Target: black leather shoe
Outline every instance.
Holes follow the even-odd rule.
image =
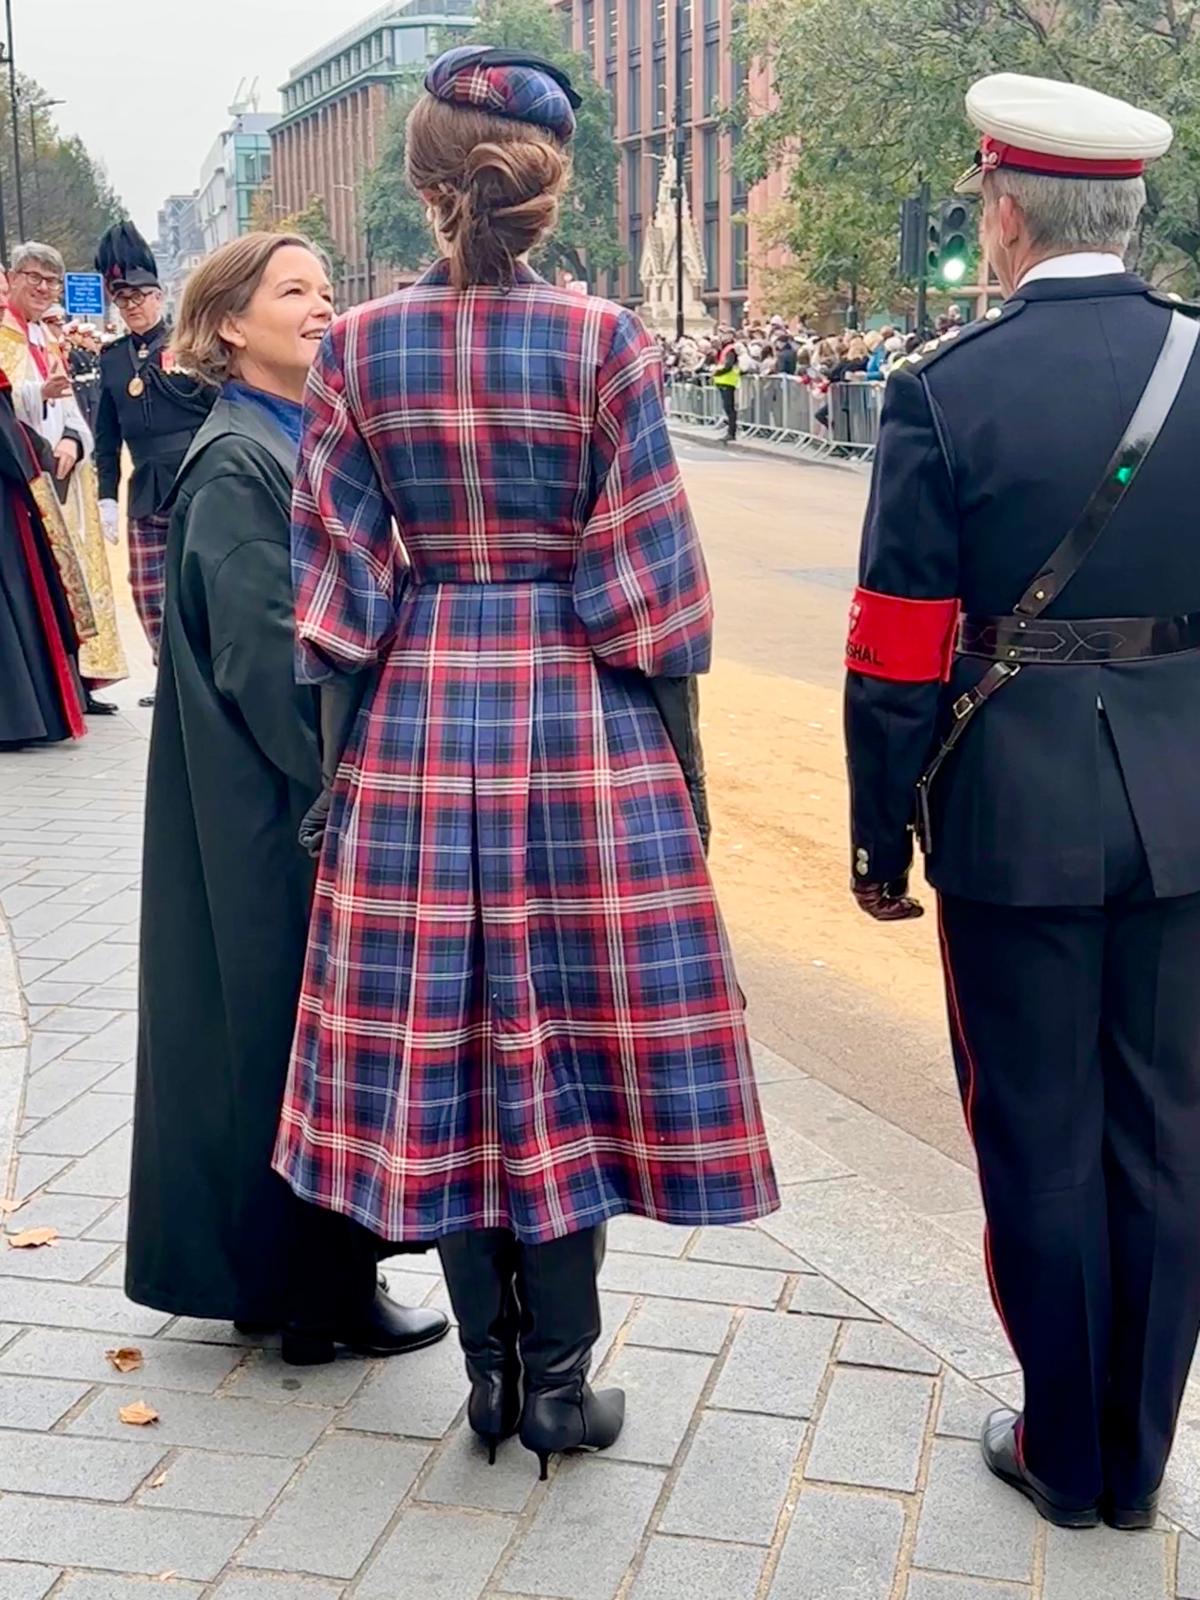
[[[439,1342],[449,1332],[449,1318],[437,1309],[407,1308],[392,1300],[382,1287],[377,1287],[372,1305],[358,1322],[338,1323],[331,1329],[298,1322],[288,1323],[282,1334],[281,1355],[284,1362],[294,1365],[316,1365],[334,1361],[338,1345],[364,1356],[384,1357],[416,1351]]]
[[[1099,1503],[1080,1506],[1064,1502],[1036,1478],[1022,1463],[1017,1445],[1016,1428],[1020,1418],[1014,1410],[1003,1408],[991,1413],[985,1423],[981,1442],[985,1462],[992,1473],[1030,1500],[1044,1519],[1062,1528],[1083,1529],[1097,1527],[1101,1521]]]
[[[85,704],[85,714],[96,716],[108,716],[117,714],[119,708],[113,703],[100,700],[93,695],[90,691],[86,691]]]
[[[1101,1504],[1101,1510],[1104,1522],[1113,1529],[1124,1531],[1144,1531],[1154,1528],[1158,1515],[1158,1491],[1141,1502],[1122,1505],[1115,1503],[1107,1494]]]

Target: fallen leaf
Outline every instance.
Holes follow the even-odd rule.
[[[148,1488],[152,1490],[160,1488],[167,1482],[168,1473],[164,1470],[149,1483]]]
[[[176,1569],[169,1569],[157,1575],[155,1581],[163,1582],[173,1579],[176,1575]]]
[[[119,1408],[119,1418],[124,1423],[135,1426],[146,1426],[159,1421],[159,1414],[143,1401],[139,1401]]]
[[[122,1373],[129,1373],[140,1369],[143,1365],[143,1356],[141,1350],[135,1347],[122,1347],[114,1349],[110,1349],[105,1352],[106,1359],[115,1370]]]
[[[12,1198],[0,1199],[0,1215],[10,1215],[21,1209],[25,1203],[24,1200]]]
[[[7,1241],[9,1248],[17,1249],[36,1248],[51,1245],[59,1238],[58,1230],[52,1227],[34,1227],[9,1236]]]

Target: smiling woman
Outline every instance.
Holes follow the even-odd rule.
[[[294,683],[289,518],[304,381],[334,312],[325,264],[300,236],[254,234],[228,244],[200,266],[185,289],[175,344],[178,362],[221,391],[190,449],[172,494],[159,685],[150,753],[142,925],[142,991],[127,1287],[132,1299],[161,1309],[265,1327],[283,1324],[285,1360],[331,1360],[336,1342],[381,1356],[432,1342],[448,1328],[440,1312],[407,1312],[376,1290],[376,1243],[363,1228],[298,1201],[270,1168],[303,961],[314,868],[297,844],[298,825],[320,789],[315,693]]]

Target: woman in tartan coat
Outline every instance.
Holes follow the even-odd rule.
[[[329,810],[276,1166],[303,1197],[352,1216],[389,1239],[438,1240],[473,1382],[471,1424],[493,1442],[516,1428],[524,1366],[523,1442],[539,1452],[612,1443],[621,1425],[623,1397],[586,1388],[587,1359],[600,1327],[595,1279],[606,1218],[626,1211],[684,1225],[745,1222],[778,1206],[737,984],[680,756],[702,800],[688,684],[710,664],[711,604],[707,576],[665,425],[657,346],[632,313],[546,284],[524,262],[556,220],[576,97],[563,77],[535,59],[466,45],[437,61],[408,126],[409,179],[431,206],[445,257],[411,289],[343,317],[320,351],[308,389],[302,459],[293,508],[293,565],[301,675],[321,682]]]

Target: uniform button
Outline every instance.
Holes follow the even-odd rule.
[[[993,321],[997,320],[1002,314],[1001,308],[995,306],[988,309],[985,315],[986,320]]]
[[[856,852],[855,865],[855,870],[858,875],[863,876],[867,875],[869,868],[869,856],[865,849],[860,847]]]

